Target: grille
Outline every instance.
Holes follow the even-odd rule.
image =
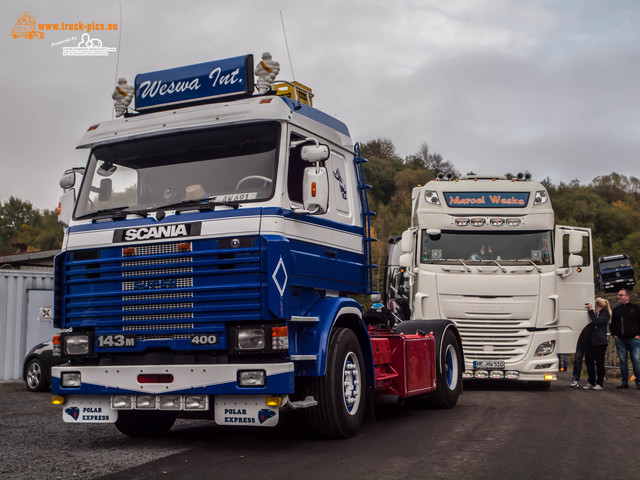
[[[215,332],[223,337],[227,322],[258,322],[263,318],[261,297],[263,272],[261,259],[267,246],[256,237],[242,237],[239,245],[228,239],[200,238],[196,241],[106,247],[94,250],[81,250],[63,254],[57,265],[64,289],[57,293],[64,309],[56,308],[67,326],[95,328],[96,335],[123,332],[136,335],[137,342],[145,340],[155,343],[137,344],[145,348],[191,349],[189,341],[197,332]],[[222,339],[220,345],[212,348],[223,348],[226,344]],[[157,340],[168,344],[156,344]]]
[[[123,257],[131,256],[135,250],[135,257],[154,256],[163,256],[154,258],[126,260],[121,263],[123,267],[167,266],[163,268],[157,268],[134,270],[126,270],[121,273],[124,278],[142,277],[142,280],[127,280],[122,282],[123,291],[159,289],[180,289],[193,287],[193,267],[173,267],[169,265],[177,264],[192,263],[194,258],[189,256],[165,257],[172,254],[190,252],[193,245],[189,242],[184,243],[156,244],[139,246],[134,248],[128,247],[122,249]],[[193,309],[193,302],[164,302],[152,304],[143,304],[127,305],[127,302],[139,302],[145,300],[168,300],[180,298],[190,298],[194,294],[190,293],[164,294],[155,295],[146,293],[137,295],[131,294],[122,296],[124,312],[144,310],[160,310]],[[141,313],[136,315],[124,315],[121,319],[125,322],[139,322],[163,320],[189,319],[193,318],[193,313],[165,313],[159,314]],[[146,330],[171,329],[171,325],[140,325],[136,330]],[[193,329],[193,323],[188,323],[176,328]],[[127,326],[122,328],[127,331]]]
[[[130,326],[123,326],[123,331],[139,331],[160,330],[164,329],[167,330],[190,329],[194,328],[194,323],[178,323],[176,324],[166,324],[156,325],[150,324]]]

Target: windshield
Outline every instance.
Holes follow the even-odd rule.
[[[621,268],[630,268],[631,266],[630,260],[626,259],[617,259],[619,260],[600,261],[600,270],[607,270]]]
[[[196,130],[124,141],[95,148],[92,152],[81,189],[75,213],[77,218],[108,210],[139,211],[174,206],[179,203],[207,199],[213,203],[248,202],[265,200],[273,195],[277,162],[277,151],[280,127],[275,121],[266,123]]]
[[[551,231],[519,232],[463,232],[443,231],[438,235],[428,235],[424,229],[422,232],[421,263],[446,263],[463,261],[464,262],[479,262],[492,263],[496,261],[502,263],[524,262],[545,265],[553,263],[551,244]]]

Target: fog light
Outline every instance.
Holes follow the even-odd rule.
[[[554,351],[555,345],[555,340],[549,340],[551,341],[546,341],[540,344],[537,348],[534,354],[535,357],[538,357],[550,355]]]
[[[510,379],[518,379],[519,377],[519,371],[505,371],[505,378]]]
[[[113,409],[129,410],[133,408],[133,396],[129,395],[115,395],[111,397],[111,405]]]
[[[81,376],[80,372],[63,372],[61,376],[61,385],[64,387],[81,387]]]
[[[265,337],[263,329],[245,329],[237,331],[237,344],[239,350],[255,350],[264,349],[265,345]]]
[[[267,397],[265,400],[265,404],[268,406],[273,406],[278,407],[282,405],[282,397]]]
[[[544,364],[540,364],[535,366],[534,369],[547,369],[551,368],[552,364],[551,363],[548,363]]]
[[[159,398],[159,406],[160,410],[182,410],[182,397],[179,395],[160,395]]]
[[[70,355],[85,355],[89,353],[89,336],[86,334],[76,334],[72,335],[64,336],[64,350],[65,354]]]
[[[60,405],[64,404],[65,398],[62,396],[52,396],[52,397],[51,401],[53,405]]]
[[[465,378],[472,378],[474,377],[474,373],[473,370],[466,370],[462,373],[462,377]]]
[[[551,374],[545,374],[544,377],[544,379],[548,381],[555,380],[555,375]]]
[[[208,396],[194,395],[189,395],[184,397],[184,410],[208,410]]]
[[[249,370],[245,371],[238,371],[237,382],[238,386],[245,387],[261,387],[265,386],[266,380],[266,372],[263,370]]]
[[[490,377],[493,379],[499,379],[504,378],[504,372],[499,370],[494,370],[490,372]]]
[[[489,375],[488,371],[484,370],[478,370],[476,371],[475,372],[475,378],[482,378],[484,379],[489,377]]]
[[[156,409],[156,397],[152,395],[140,395],[136,396],[135,405],[136,409]]]

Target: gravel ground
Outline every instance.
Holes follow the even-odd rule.
[[[16,480],[61,479],[91,479],[114,473],[189,449],[188,443],[178,440],[168,445],[166,439],[132,439],[123,435],[112,425],[82,424],[65,424],[62,419],[61,406],[52,405],[50,392],[34,393],[28,392],[22,382],[0,382],[0,478]],[[178,420],[173,430],[190,425],[194,421]]]

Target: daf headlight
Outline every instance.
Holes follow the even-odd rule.
[[[551,341],[546,341],[540,344],[537,348],[534,354],[535,357],[540,357],[549,355],[553,353],[555,346],[555,340],[549,340]]]
[[[428,190],[427,189],[424,193],[424,197],[427,203],[429,203],[435,205],[441,205],[438,195],[436,191]]]
[[[88,333],[73,333],[63,337],[63,353],[70,356],[79,355],[88,355],[90,351],[90,338]]]

